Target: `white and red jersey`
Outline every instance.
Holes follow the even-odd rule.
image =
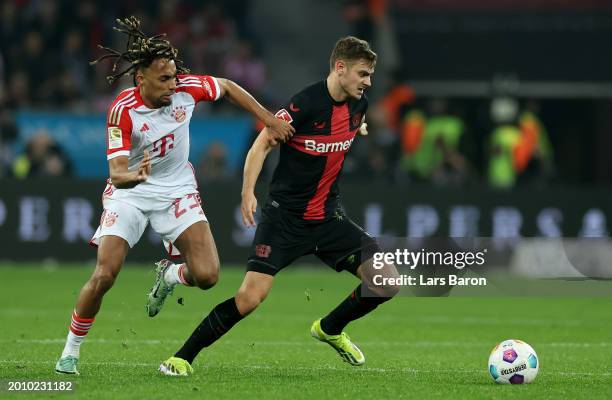
[[[138,201],[140,197],[172,200],[196,191],[197,185],[193,169],[188,160],[189,152],[189,123],[196,104],[201,101],[216,101],[220,96],[220,89],[217,79],[211,76],[179,75],[176,91],[171,97],[171,105],[152,110],[143,104],[139,86],[127,89],[120,93],[110,107],[107,117],[107,160],[120,156],[129,156],[129,170],[135,170],[143,157],[144,150],[148,150],[151,158],[151,174],[147,180],[129,189],[116,189],[109,185],[105,191],[105,196],[115,199]]]

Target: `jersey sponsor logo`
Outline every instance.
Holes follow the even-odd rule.
[[[143,132],[149,131],[149,127],[148,127],[147,123],[144,123],[139,131],[145,133]]]
[[[293,102],[291,103],[290,103],[289,107],[290,111],[295,112],[300,112],[300,108],[296,107]]]
[[[175,106],[172,112],[172,115],[176,121],[176,122],[180,122],[179,123],[184,121],[186,117],[186,110],[185,106]]]
[[[287,110],[283,108],[284,109],[280,109],[275,115],[275,117],[283,120],[289,123],[291,123],[293,120],[291,116]]]
[[[122,132],[121,128],[117,127],[109,127],[108,130],[108,147],[111,151],[113,149],[117,149],[123,147]]]
[[[315,140],[310,139],[306,139],[304,142],[305,150],[312,151],[318,153],[326,153],[335,152],[346,151],[350,148],[354,138],[352,138],[347,140],[327,143],[319,143]]]
[[[174,133],[171,133],[153,142],[153,147],[151,153],[153,157],[164,157],[168,152],[174,148]]]
[[[270,256],[271,252],[271,246],[263,244],[259,244],[255,246],[255,252],[257,257],[263,258],[267,258]]]

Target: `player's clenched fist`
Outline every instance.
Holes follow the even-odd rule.
[[[364,122],[360,125],[359,129],[359,133],[361,136],[365,136],[368,135],[367,124],[368,126],[368,124]]]
[[[273,135],[273,134],[270,130],[266,130],[265,132],[266,136],[265,136],[267,140],[268,146],[273,147],[275,147],[284,142],[282,141]]]
[[[266,123],[267,127],[268,127],[271,134],[275,141],[284,143],[288,141],[292,137],[295,130],[293,126],[289,123],[284,120],[275,117],[271,117]]]

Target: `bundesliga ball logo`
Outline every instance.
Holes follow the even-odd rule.
[[[491,353],[488,364],[489,373],[490,373],[495,382],[503,384],[518,384],[529,383],[533,381],[537,375],[539,370],[539,361],[537,355],[532,347],[523,341],[517,340],[505,340],[495,347]]]
[[[178,121],[179,123],[184,121],[186,117],[186,108],[183,106],[178,106],[173,109],[172,114],[177,123]]]

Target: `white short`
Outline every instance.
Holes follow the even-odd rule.
[[[99,226],[89,244],[97,246],[102,236],[111,235],[123,238],[132,247],[138,242],[149,222],[154,230],[161,235],[166,249],[171,257],[179,257],[180,253],[173,243],[188,227],[199,221],[209,222],[201,207],[201,200],[198,193],[192,193],[171,202],[147,199],[139,200],[139,207],[120,200],[105,198],[103,203],[104,207]]]

